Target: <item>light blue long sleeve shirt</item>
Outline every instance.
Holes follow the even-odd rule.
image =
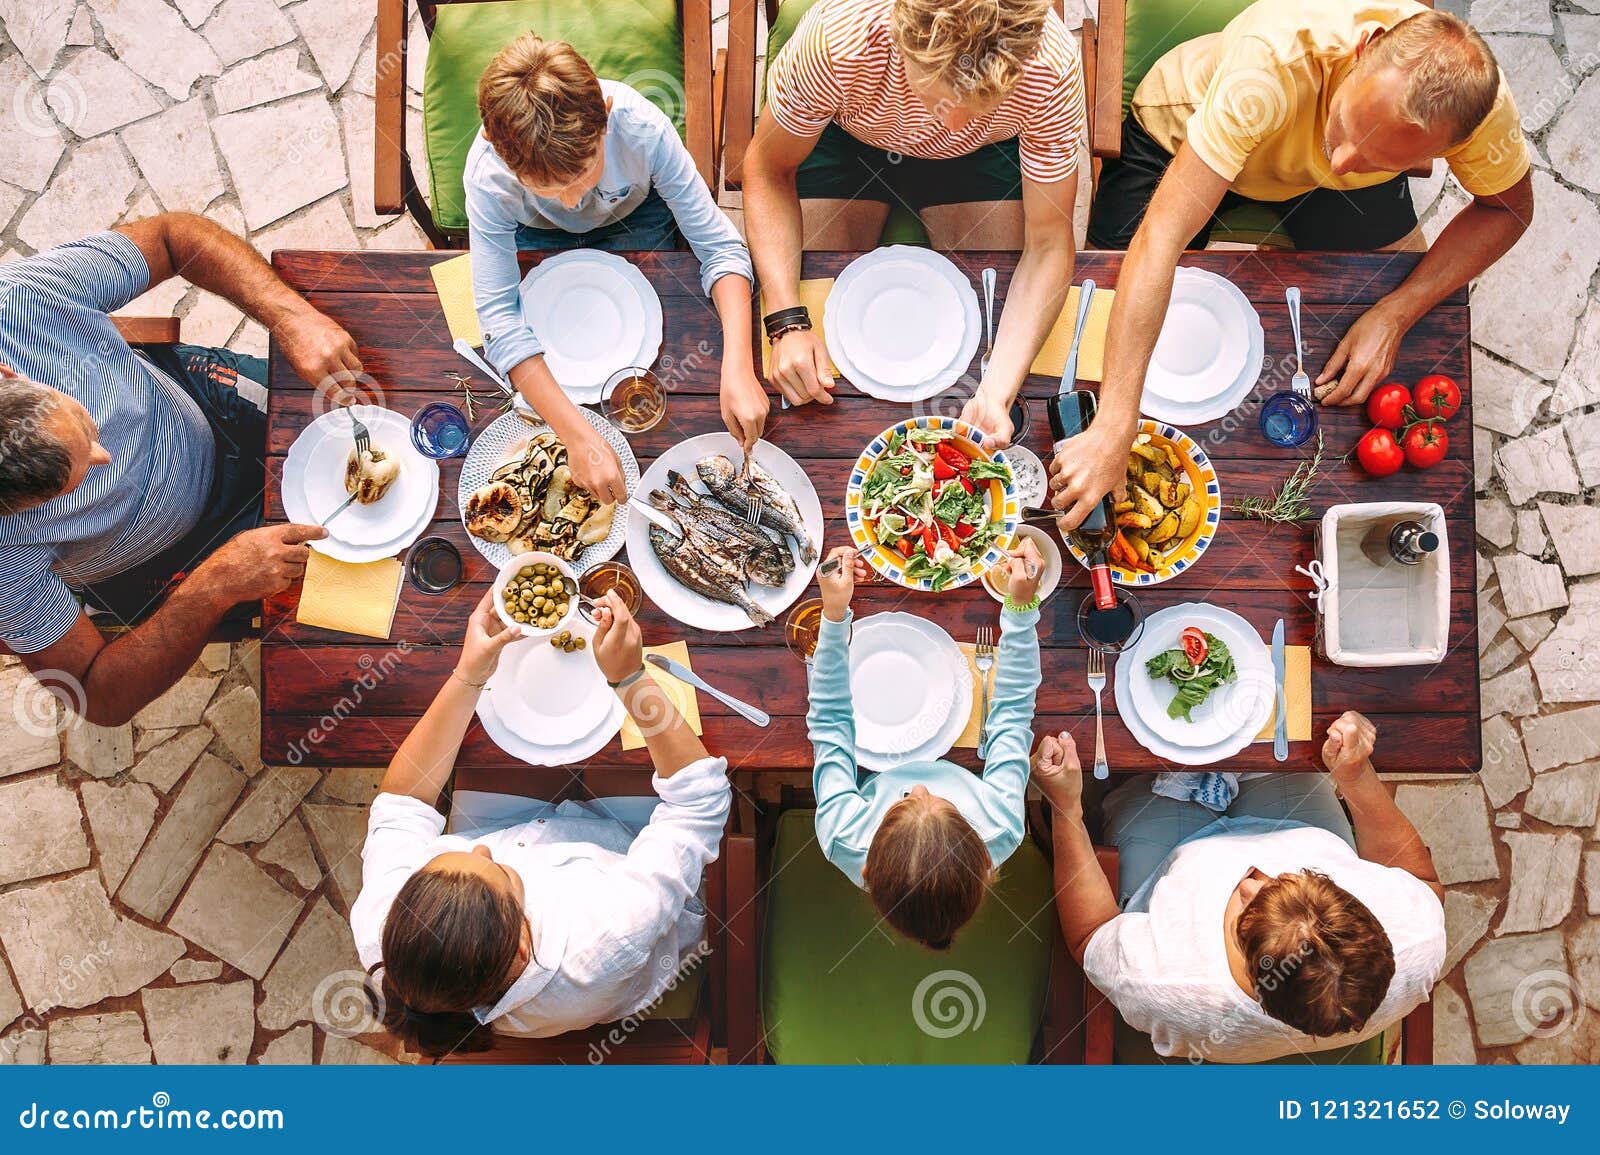
[[[849,641],[851,614],[841,623],[823,619],[811,674],[808,731],[813,747],[817,838],[826,857],[860,887],[868,849],[889,808],[903,799],[916,784],[955,805],[982,839],[996,868],[1016,850],[1025,834],[1024,797],[1030,771],[1031,729],[1041,672],[1037,630],[1039,610],[1007,610],[1001,614],[1001,635],[988,718],[990,741],[982,777],[946,760],[908,764],[882,772],[859,774],[855,758],[855,732],[850,688]]]
[[[536,196],[511,171],[480,131],[468,154],[464,177],[475,303],[489,361],[504,374],[523,361],[543,351],[543,344],[523,319],[518,290],[521,276],[517,261],[516,231],[521,225],[580,233],[620,221],[638,207],[654,187],[670,208],[681,233],[701,262],[701,286],[706,295],[722,276],[738,273],[754,283],[750,254],[730,220],[716,204],[670,119],[645,97],[623,83],[601,79],[600,86],[612,103],[604,143],[605,165],[599,182],[570,210],[558,200]]]

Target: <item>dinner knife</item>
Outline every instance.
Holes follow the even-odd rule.
[[[1279,762],[1288,761],[1287,715],[1285,683],[1286,679],[1286,660],[1284,634],[1284,620],[1279,618],[1274,628],[1272,640],[1272,658],[1274,670],[1276,693],[1276,723],[1274,741],[1274,757]]]
[[[645,660],[656,667],[664,670],[680,680],[701,690],[730,708],[748,721],[760,727],[769,726],[771,719],[768,714],[713,687],[680,663],[661,655],[651,654]]]
[[[1096,285],[1092,279],[1086,279],[1081,285],[1078,312],[1073,336],[1062,374],[1058,395],[1066,394],[1074,391],[1076,387],[1079,346],[1085,327]]]
[[[629,498],[628,505],[631,509],[635,510],[648,521],[658,526],[675,538],[683,536],[682,528],[665,514],[637,498]]]

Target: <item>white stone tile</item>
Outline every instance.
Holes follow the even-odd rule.
[[[279,249],[356,249],[360,246],[340,197],[336,195],[324,199],[297,216],[254,234],[252,241],[265,256]]]
[[[7,183],[0,182],[0,229],[4,228],[12,219],[27,197],[27,193],[23,190]]]
[[[137,1014],[130,1011],[53,1020],[48,1027],[49,1060],[52,1065],[141,1065],[151,1063],[151,1052],[145,1038],[144,1025]]]
[[[223,968],[221,962],[189,959],[181,959],[172,966],[170,973],[176,982],[183,983],[209,981],[220,977]]]
[[[1538,982],[1567,974],[1567,959],[1562,937],[1557,931],[1489,940],[1467,960],[1465,968],[1466,985],[1480,1045],[1498,1046],[1521,1042],[1539,1027],[1530,1014],[1530,995]]]
[[[244,318],[243,312],[227,300],[210,292],[200,291],[183,317],[182,328],[184,341],[200,345],[218,347],[225,345]]]
[[[363,228],[372,228],[393,220],[392,216],[379,216],[374,208],[374,103],[371,98],[355,94],[347,94],[338,101],[345,155],[348,167],[355,226]]]
[[[177,935],[150,929],[115,913],[95,871],[85,870],[66,878],[22,886],[0,895],[0,941],[26,1002],[35,1013],[42,1014],[55,1006],[88,1007],[110,997],[131,994],[166,972],[186,950]]]
[[[1600,849],[1586,851],[1583,858],[1583,883],[1586,899],[1587,914],[1600,916]]]
[[[1476,1055],[1467,1008],[1462,998],[1446,985],[1441,984],[1435,988],[1432,1001],[1434,1054],[1433,1061],[1436,1065],[1472,1065],[1476,1063]]]
[[[63,712],[57,699],[35,679],[17,659],[0,659],[0,702],[12,703],[11,710],[0,709],[0,748],[6,751],[6,758],[0,761],[0,778],[54,765],[61,759],[60,729]]]
[[[1523,741],[1530,765],[1537,774],[1558,766],[1600,758],[1600,706],[1585,706],[1531,718],[1523,723]]]
[[[375,21],[376,7],[362,7],[353,11],[347,0],[305,0],[288,10],[331,92],[338,92],[350,78],[352,69]]]
[[[47,1061],[47,1031],[24,1024],[0,1038],[0,1066],[9,1065],[44,1065]]]
[[[1486,38],[1502,70],[1510,81],[1524,133],[1535,133],[1546,125],[1572,96],[1573,86],[1552,43],[1544,39],[1514,36],[1490,36]]]
[[[1495,438],[1491,432],[1475,426],[1472,431],[1474,479],[1474,489],[1479,492],[1484,491],[1492,480],[1495,470]]]
[[[208,727],[198,726],[183,731],[169,741],[156,747],[137,761],[132,769],[132,777],[149,783],[165,794],[184,775],[215,736]]]
[[[1521,648],[1511,637],[1502,637],[1484,648],[1480,655],[1480,680],[1488,680],[1506,671],[1524,655]]]
[[[113,727],[102,727],[71,716],[62,731],[64,757],[80,769],[96,778],[109,778],[132,766],[134,761],[132,727],[129,723]]]
[[[363,990],[364,971],[357,956],[350,927],[323,897],[315,901],[262,984],[262,1001],[257,1013],[261,1025],[268,1030],[285,1029],[299,1022],[314,1021],[327,1031],[348,1036],[381,1030]]]
[[[274,834],[318,780],[320,772],[312,768],[276,767],[261,773],[249,793],[216,836],[219,841],[233,845],[264,843]]]
[[[1498,878],[1500,873],[1483,788],[1471,780],[1443,785],[1400,785],[1395,792],[1396,803],[1416,827],[1431,853],[1440,879],[1445,885]]]
[[[1508,629],[1517,640],[1524,650],[1531,651],[1552,631],[1556,621],[1556,613],[1543,613],[1513,620],[1506,623]]]
[[[52,77],[46,90],[46,102],[59,120],[76,135],[83,138],[94,137],[160,111],[160,105],[142,80],[121,62],[96,48],[78,53]]]
[[[18,238],[37,251],[103,229],[118,221],[136,185],[136,175],[113,138],[103,137],[77,146],[49,187],[25,213],[15,230]]]
[[[246,777],[213,755],[204,754],[126,876],[117,896],[126,907],[156,922],[165,917],[206,848],[244,788]]]
[[[323,862],[333,877],[335,891],[347,912],[360,892],[361,880],[361,850],[366,834],[366,811],[360,808],[308,803],[301,807],[301,813]]]
[[[127,782],[115,785],[87,780],[81,787],[82,802],[98,854],[100,875],[108,893],[114,893],[123,880],[153,826],[158,799],[149,786],[138,782]]]
[[[107,40],[120,59],[146,80],[163,89],[173,100],[184,100],[189,96],[195,81],[201,77],[218,75],[222,65],[206,40],[187,26],[177,11],[161,0],[88,0]]]
[[[211,96],[218,114],[227,114],[317,89],[321,86],[321,79],[301,68],[299,48],[292,45],[229,68],[211,87]]]
[[[174,276],[166,279],[135,298],[122,308],[114,312],[113,316],[156,317],[169,317],[176,314],[177,307],[191,288],[190,283],[183,278]]]
[[[0,0],[0,23],[33,72],[42,77],[48,74],[58,55],[72,19],[75,0]]]
[[[233,338],[228,343],[228,348],[238,353],[266,358],[269,351],[269,339],[266,329],[255,321],[247,319]]]
[[[1582,576],[1600,573],[1600,509],[1592,505],[1558,505],[1541,502],[1537,507],[1553,542],[1563,570],[1570,577]]]
[[[210,673],[220,673],[229,667],[231,659],[231,645],[226,642],[208,643],[202,650],[199,660],[204,669]]]
[[[407,251],[424,251],[430,246],[427,239],[409,214],[398,218],[391,224],[371,234],[366,238],[365,247],[369,249]]]
[[[227,66],[289,43],[295,37],[294,28],[272,0],[223,0],[202,27],[202,33],[223,65]]]
[[[354,1039],[328,1035],[324,1040],[320,1065],[393,1065],[396,1060],[381,1052]]]
[[[1534,557],[1542,555],[1548,542],[1548,538],[1538,511],[1534,509],[1518,509],[1516,513],[1516,548],[1519,553]]]
[[[1600,403],[1600,374],[1595,373],[1595,366],[1600,363],[1600,301],[1591,298],[1578,323],[1575,343],[1558,377],[1549,401],[1549,410],[1557,415]],[[1473,384],[1473,402],[1475,415],[1480,404],[1476,375]]]
[[[313,1028],[309,1025],[302,1025],[277,1037],[270,1042],[256,1061],[262,1065],[311,1065],[313,1058]]]
[[[280,867],[289,872],[300,886],[307,890],[314,889],[322,879],[322,871],[316,860],[303,824],[298,818],[291,816],[257,853],[257,858],[262,862]]]
[[[216,7],[220,0],[172,0],[190,27],[198,28]]]
[[[1591,828],[1595,826],[1600,805],[1600,762],[1590,762],[1552,770],[1538,776],[1525,801],[1524,810],[1526,816],[1554,825]]]
[[[212,129],[233,180],[248,227],[253,232],[345,186],[348,182],[340,142],[339,126],[325,96],[313,92],[267,106],[225,115],[212,120]]]
[[[1560,924],[1572,908],[1584,838],[1576,834],[1547,834],[1513,830],[1501,836],[1511,852],[1511,886],[1504,913],[1495,933],[1501,935],[1547,930]]]
[[[255,978],[264,978],[301,910],[301,901],[285,891],[239,850],[217,843],[209,852],[168,924],[170,928],[215,956]]]
[[[1497,714],[1485,720],[1482,729],[1482,767],[1479,777],[1491,808],[1500,809],[1529,786],[1531,775],[1520,736],[1506,717]]]
[[[1532,654],[1531,665],[1538,679],[1541,698],[1547,703],[1600,701],[1600,580],[1592,579],[1571,587],[1571,605],[1554,630]]]
[[[1578,416],[1565,418],[1562,423],[1578,469],[1579,475],[1585,487],[1600,486],[1600,412],[1592,412]]]
[[[168,109],[160,116],[131,127],[122,133],[122,138],[166,211],[200,212],[225,191],[226,185],[219,167],[202,98],[198,97]]]
[[[1544,146],[1552,167],[1568,182],[1593,192],[1600,192],[1600,144],[1594,132],[1595,119],[1600,118],[1600,72],[1586,79],[1566,104],[1558,120],[1545,139]]]
[[[1514,513],[1504,499],[1496,496],[1476,501],[1475,513],[1476,531],[1478,535],[1499,549],[1511,545],[1515,531]],[[1478,399],[1474,390],[1474,403]]]
[[[1539,705],[1533,672],[1527,664],[1514,667],[1484,681],[1481,686],[1481,707],[1480,716],[1485,718],[1498,714],[1508,714],[1519,718],[1538,712]]]
[[[12,57],[0,62],[0,91],[9,94],[10,99],[4,116],[0,116],[0,154],[6,158],[5,180],[31,192],[42,191],[66,147],[65,140],[45,102],[45,91],[20,58]]]
[[[1600,16],[1591,15],[1576,11],[1563,12],[1559,17],[1567,48],[1567,61],[1570,71],[1583,76],[1600,68]]]
[[[156,1063],[166,1065],[194,1065],[245,1064],[254,1038],[254,984],[246,980],[229,983],[207,983],[141,991],[141,998]]]
[[[1484,937],[1501,902],[1499,897],[1474,894],[1460,889],[1452,889],[1446,893],[1444,900],[1447,952],[1441,974],[1450,974],[1456,966]]]
[[[320,796],[353,805],[366,806],[377,796],[385,769],[381,767],[365,768],[341,768],[330,769],[324,778],[320,790]]]
[[[1508,618],[1516,618],[1565,606],[1568,598],[1560,566],[1515,554],[1495,558],[1494,566]]]
[[[1494,826],[1498,829],[1522,829],[1522,814],[1512,811],[1495,812],[1493,819]]]
[[[189,676],[181,679],[161,696],[138,712],[133,719],[134,724],[142,728],[156,728],[190,726],[200,722],[204,709],[222,678]]]
[[[1478,599],[1478,620],[1477,639],[1480,656],[1491,647],[1507,620],[1504,613],[1489,595],[1480,593]]]
[[[1472,0],[1468,20],[1480,33],[1531,33],[1548,35],[1553,32],[1554,26],[1547,0]]]
[[[82,816],[77,797],[57,776],[47,774],[0,784],[0,885],[79,869],[90,864],[90,849],[82,831]]]
[[[261,704],[253,686],[246,684],[234,688],[213,702],[206,712],[205,720],[223,741],[238,763],[246,772],[253,775],[261,769],[260,740]]]
[[[1509,498],[1513,505],[1521,505],[1539,494],[1577,494],[1581,488],[1580,478],[1568,449],[1562,427],[1555,426],[1540,432],[1517,438],[1501,446],[1496,455],[1496,467],[1506,486]]]
[[[92,17],[86,5],[79,4],[74,14],[66,36],[66,46],[88,46],[95,44],[95,34],[92,23]]]

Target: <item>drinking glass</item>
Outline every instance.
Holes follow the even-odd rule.
[[[404,566],[410,584],[419,591],[430,594],[444,594],[461,583],[464,570],[461,554],[453,543],[443,537],[427,537],[416,542],[406,554]]]
[[[427,457],[438,460],[465,455],[470,439],[470,427],[463,413],[455,405],[439,402],[427,405],[414,416],[411,426],[411,437],[416,448]]]
[[[823,618],[823,601],[819,598],[810,598],[796,604],[786,617],[784,628],[785,642],[791,653],[808,664],[820,638],[820,629]]]
[[[1086,595],[1079,608],[1077,622],[1080,636],[1089,647],[1105,653],[1116,654],[1133,645],[1141,635],[1144,622],[1142,609],[1137,599],[1125,591],[1117,589],[1117,606],[1109,610],[1097,609],[1093,592]]]
[[[608,421],[626,433],[642,433],[655,427],[665,416],[667,405],[667,391],[665,386],[650,370],[640,367],[628,367],[612,375],[605,384],[601,402],[601,411]]]
[[[1314,403],[1310,399],[1291,391],[1281,391],[1271,395],[1262,405],[1258,419],[1262,434],[1270,442],[1283,448],[1295,448],[1307,442],[1317,430],[1317,417]]]
[[[578,581],[580,593],[592,602],[597,602],[608,592],[616,592],[631,615],[637,615],[642,603],[642,589],[635,573],[627,564],[619,561],[605,561],[592,566],[583,572]]]

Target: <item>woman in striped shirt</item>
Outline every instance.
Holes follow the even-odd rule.
[[[891,204],[902,203],[918,211],[936,249],[1021,249],[989,369],[963,415],[1006,444],[1012,433],[1008,409],[1064,302],[1074,263],[1073,217],[1084,106],[1079,51],[1047,0],[818,0],[769,67],[767,101],[745,160],[744,205],[752,254],[770,313],[797,307],[802,247],[854,251],[874,248]],[[788,327],[774,343],[771,377],[790,402],[831,402],[829,356],[815,330]]]

